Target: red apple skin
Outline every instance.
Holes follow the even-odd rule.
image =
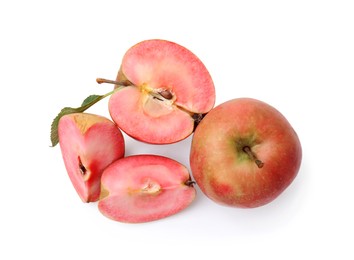
[[[300,168],[302,156],[302,149],[298,136],[286,118],[275,108],[259,100],[248,98],[241,98],[231,100],[217,106],[208,113],[197,127],[193,137],[190,156],[190,163],[193,177],[205,195],[217,203],[229,206],[244,208],[252,208],[264,205],[274,200],[292,183]],[[259,167],[251,157],[243,149],[247,145],[257,158],[263,162],[263,167]]]
[[[64,163],[70,179],[75,189],[83,202],[93,202],[98,200],[100,196],[100,180],[104,169],[114,161],[124,157],[125,147],[123,136],[118,127],[110,120],[104,117],[92,114],[84,113],[76,113],[63,116],[60,120],[58,126],[59,142]]]

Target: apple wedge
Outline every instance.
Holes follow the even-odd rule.
[[[92,114],[82,113],[74,113],[61,117],[58,127],[59,142],[65,166],[71,181],[75,189],[83,202],[89,202],[98,201],[100,194],[100,180],[104,169],[114,161],[124,156],[125,149],[123,135],[117,126],[110,120],[104,117]]]
[[[156,155],[134,155],[119,160],[110,165],[102,174],[101,183],[102,192],[98,207],[101,213],[107,217],[116,221],[131,223],[136,223],[147,222],[160,219],[174,214],[186,208],[194,200],[196,192],[190,177],[189,173],[185,166],[169,158]]]

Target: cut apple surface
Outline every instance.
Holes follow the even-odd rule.
[[[82,113],[74,113],[62,117],[59,122],[58,128],[59,142],[65,166],[71,181],[82,201],[87,202],[98,201],[100,194],[100,180],[103,170],[114,161],[124,156],[125,149],[123,135],[117,126],[110,120],[104,117],[92,114]]]
[[[124,57],[116,80],[128,86],[113,94],[109,102],[109,109],[111,117],[124,132],[138,140],[150,143],[162,144],[176,142],[185,138],[193,132],[196,115],[202,115],[211,110],[215,102],[215,89],[211,76],[202,62],[189,50],[175,43],[163,40],[149,40],[138,43],[128,50]]]
[[[147,222],[167,217],[176,213],[184,209],[194,200],[196,192],[193,183],[190,179],[190,175],[186,167],[174,160],[164,157],[156,155],[134,155],[119,160],[110,165],[104,172],[101,179],[101,199],[98,206],[102,214],[111,219],[122,222],[131,223]]]

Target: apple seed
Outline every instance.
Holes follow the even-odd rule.
[[[82,176],[83,176],[87,173],[87,169],[86,168],[82,163],[80,156],[78,157],[79,163],[79,170]]]
[[[163,90],[158,93],[164,98],[168,100],[171,100],[173,97],[172,93],[168,90]]]

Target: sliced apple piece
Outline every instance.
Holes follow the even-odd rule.
[[[164,40],[146,40],[135,45],[127,51],[123,58],[116,82],[122,83],[128,87],[113,94],[109,102],[109,109],[111,117],[124,132],[136,139],[149,143],[161,144],[177,142],[189,136],[194,131],[195,118],[199,118],[213,108],[215,101],[215,88],[210,74],[199,58],[183,46]]]
[[[104,169],[114,161],[124,156],[125,149],[123,135],[117,126],[110,120],[104,117],[92,114],[82,113],[74,113],[62,117],[59,122],[58,128],[59,142],[65,166],[72,184],[83,202],[87,202],[98,201],[100,194],[100,179]]]
[[[122,222],[131,223],[136,223],[147,222],[160,219],[174,214],[186,208],[194,200],[196,192],[187,169],[185,166],[169,158],[156,155],[134,155],[119,160],[110,165],[104,172],[101,179],[101,186],[102,190],[101,195],[102,199],[99,201],[98,206],[102,214],[111,219]]]

